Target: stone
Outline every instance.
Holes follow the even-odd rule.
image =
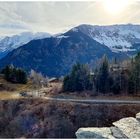
[[[114,139],[114,136],[113,138],[112,133],[109,127],[98,128],[94,127],[96,128],[92,127],[94,128],[90,127],[92,128],[82,128],[78,129],[78,131],[76,133],[77,138],[82,138],[87,139],[91,138],[100,139]]]
[[[140,112],[136,114],[136,118],[139,122],[140,121]]]
[[[136,116],[136,118],[131,117],[120,119],[120,120],[113,123],[114,126],[110,127],[102,127],[100,128],[96,127],[82,128],[78,129],[78,131],[76,133],[77,138],[82,138],[86,139],[90,138],[101,139],[115,139],[113,138],[122,139],[140,139],[140,113],[137,113]]]
[[[116,127],[110,127],[110,129],[112,133],[113,136],[118,139],[124,138],[127,139],[127,137],[121,132],[123,131],[121,131]]]
[[[132,139],[136,138],[140,138],[140,122],[136,120],[136,119],[132,117],[127,117],[129,118],[124,118],[120,120],[113,123],[113,125],[119,129],[125,136],[129,138],[134,138]]]

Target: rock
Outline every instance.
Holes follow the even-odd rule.
[[[129,118],[124,118],[118,121],[113,123],[113,125],[117,127],[119,129],[121,130],[119,131],[123,131],[122,132],[125,136],[129,138],[134,138],[132,139],[136,138],[140,138],[140,122],[136,120],[136,119],[132,117],[127,117]]]
[[[126,138],[124,139],[128,138],[121,132],[123,131],[121,131],[116,127],[110,127],[110,131],[111,130],[113,136],[118,139],[122,138]]]
[[[102,128],[82,128],[78,129],[78,131],[76,133],[77,138],[85,138],[85,139],[89,138],[104,139],[113,139],[114,138],[111,133],[112,133],[109,127],[104,127]]]
[[[139,122],[140,120],[140,113],[137,113],[136,116],[136,118]]]
[[[78,131],[76,133],[77,138],[83,138],[88,139],[86,138],[104,139],[102,138],[108,139],[112,138],[113,139],[115,138],[120,139],[118,138],[125,139],[129,138],[132,139],[140,139],[140,113],[137,113],[136,116],[136,118],[131,117],[125,118],[122,119],[113,123],[114,126],[110,127],[104,127],[100,128],[96,127],[86,128],[82,128],[78,129]]]

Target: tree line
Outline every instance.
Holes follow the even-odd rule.
[[[68,92],[81,91],[88,90],[92,90],[97,94],[101,94],[99,93],[106,94],[112,93],[115,94],[138,94],[140,90],[140,54],[139,52],[136,56],[130,60],[126,61],[123,61],[127,63],[119,63],[115,58],[114,62],[109,62],[108,58],[105,55],[101,60],[101,62],[99,66],[94,69],[93,73],[91,73],[90,69],[87,64],[82,64],[78,63],[74,65],[71,71],[68,75],[64,77],[63,84],[63,91]]]
[[[17,68],[12,65],[7,65],[6,67],[2,69],[1,73],[4,74],[4,78],[8,81],[14,83],[26,84],[28,80],[27,78],[27,74],[26,71],[20,68]]]

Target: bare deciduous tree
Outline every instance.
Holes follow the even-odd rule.
[[[47,76],[45,77],[40,73],[35,72],[37,71],[31,70],[30,74],[30,78],[32,82],[34,88],[38,90],[38,94],[39,93],[39,89],[44,87],[48,85],[48,77]]]

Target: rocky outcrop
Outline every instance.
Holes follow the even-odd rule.
[[[76,137],[79,138],[93,138],[97,139],[98,138],[100,139],[105,138],[105,139],[116,138],[120,139],[121,138],[125,139],[128,138],[133,139],[131,138],[137,139],[135,138],[140,139],[140,113],[138,113],[137,115],[136,113],[136,118],[130,117],[121,119],[121,120],[114,122],[112,127],[104,127],[100,128],[96,127],[92,128],[82,128],[78,129],[78,131],[76,133]]]
[[[140,138],[140,122],[134,118],[130,117],[128,118],[124,118],[118,121],[113,123],[113,125],[121,131],[122,131],[124,135],[125,135],[129,138]]]

